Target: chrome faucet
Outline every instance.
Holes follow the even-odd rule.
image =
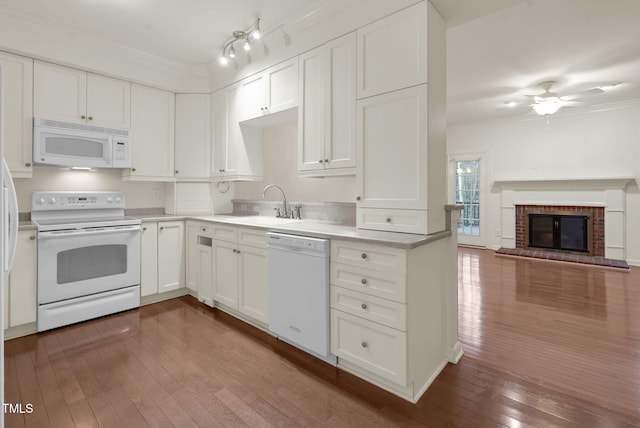
[[[279,209],[276,214],[277,217],[281,217],[288,218],[289,214],[287,206],[287,202],[285,194],[283,190],[279,186],[272,184],[271,185],[267,185],[263,190],[262,195],[262,197],[265,197],[266,191],[271,188],[275,188],[275,189],[279,190],[282,195],[283,203],[283,212],[281,213],[280,214]]]

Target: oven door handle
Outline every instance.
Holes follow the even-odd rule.
[[[116,233],[129,232],[140,232],[140,225],[134,225],[130,226],[126,226],[102,228],[90,229],[82,229],[70,231],[52,231],[38,232],[38,239],[56,239],[70,237],[103,235]]]

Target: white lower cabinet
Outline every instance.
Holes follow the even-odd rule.
[[[331,240],[331,350],[338,358],[338,366],[411,401],[415,402],[447,363],[447,355],[444,332],[445,285],[446,281],[439,266],[444,251],[436,245],[424,245],[411,250],[351,241]]]
[[[186,260],[187,264],[186,277],[186,286],[191,294],[197,297],[199,301],[213,307],[213,280],[212,257],[212,243],[211,224],[204,222],[187,221],[187,250]]]
[[[37,311],[36,254],[37,251],[36,230],[26,230],[18,232],[18,239],[15,257],[12,269],[9,278],[5,285],[4,329],[17,327],[36,322]],[[30,333],[35,331],[35,324],[32,329],[16,334],[18,335]]]
[[[225,307],[265,324],[268,324],[268,281],[266,239],[266,230],[220,225],[213,225],[212,257],[213,261],[213,300]]]
[[[184,221],[167,221],[165,222],[146,222],[142,224],[141,247],[141,297],[149,296],[176,290],[185,287],[185,255],[184,232]]]

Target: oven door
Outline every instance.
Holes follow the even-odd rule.
[[[38,232],[38,260],[37,264],[38,274],[38,304],[44,304],[140,284],[140,225],[132,225],[74,230]]]

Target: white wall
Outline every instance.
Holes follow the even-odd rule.
[[[616,105],[595,111],[580,111],[568,109],[551,117],[548,124],[543,117],[521,117],[493,121],[462,124],[448,127],[447,148],[450,156],[467,153],[484,153],[489,182],[497,181],[605,179],[628,177],[640,178],[640,104]],[[640,265],[640,227],[635,219],[640,218],[640,194],[637,183],[632,181],[626,188],[626,258],[628,262]],[[485,203],[489,204],[489,217],[485,222],[487,235],[486,246],[496,248],[500,246],[501,238],[496,236],[496,231],[501,228],[500,191],[494,188],[491,194],[485,196]]]
[[[317,178],[299,177],[297,173],[297,122],[296,122],[263,129],[264,178],[262,182],[240,182],[235,184],[235,199],[262,199],[262,189],[269,184],[276,184],[283,188],[288,200],[303,201],[346,202],[355,202],[356,192],[355,176]],[[266,195],[267,200],[279,200],[279,194],[275,191]]]
[[[50,191],[54,190],[77,191],[120,191],[125,193],[126,208],[149,208],[164,207],[165,202],[164,183],[158,182],[140,182],[122,181],[120,170],[75,171],[67,169],[52,167],[33,167],[33,179],[14,179],[19,207],[19,212],[31,212],[31,192],[36,191]]]

